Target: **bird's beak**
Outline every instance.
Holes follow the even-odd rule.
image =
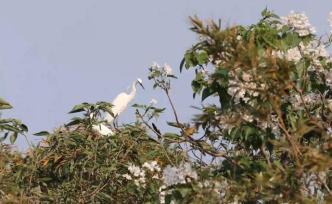
[[[145,90],[145,89],[142,83],[138,82],[141,87]]]

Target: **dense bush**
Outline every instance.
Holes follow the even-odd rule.
[[[153,64],[150,68],[148,78],[154,82],[154,88],[162,90],[170,104],[170,110],[174,115],[174,121],[167,123],[178,131],[161,133],[154,119],[167,109],[157,107],[153,100],[149,105],[135,104],[136,112],[136,123],[119,126],[113,123],[114,135],[102,136],[92,130],[93,125],[99,124],[98,117],[102,111],[110,111],[111,104],[100,102],[95,104],[83,103],[75,106],[71,112],[81,115],[52,133],[44,131],[35,134],[46,138],[37,146],[32,148],[24,155],[11,151],[10,146],[2,144],[0,151],[0,197],[3,203],[75,203],[256,203],[332,203],[332,122],[332,59],[326,48],[330,43],[331,37],[315,36],[315,31],[304,14],[292,13],[286,17],[280,17],[267,10],[263,10],[260,22],[249,26],[234,26],[223,29],[220,24],[210,21],[206,24],[196,17],[191,18],[193,31],[198,34],[198,42],[185,53],[180,70],[195,70],[195,78],[191,81],[194,97],[201,96],[202,102],[209,98],[209,103],[203,103],[199,113],[189,122],[180,121],[171,94],[171,81],[177,79],[168,65]],[[28,129],[17,120],[1,119],[0,130],[14,142],[18,134],[23,134]],[[8,103],[1,100],[3,107],[11,107]]]

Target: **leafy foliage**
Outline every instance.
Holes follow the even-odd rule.
[[[156,118],[169,109],[155,107],[156,100],[147,105],[143,104],[132,105],[136,110],[136,122],[120,126],[113,125],[114,135],[102,136],[93,130],[92,126],[101,122],[98,118],[104,112],[111,113],[112,104],[104,102],[84,103],[75,106],[69,113],[82,115],[75,117],[67,124],[50,133],[45,130],[34,134],[38,136],[46,136],[38,146],[32,148],[24,155],[12,151],[9,145],[0,144],[0,197],[3,203],[75,203],[249,203],[331,203],[332,197],[332,59],[325,49],[330,43],[331,36],[325,41],[314,34],[314,30],[304,15],[294,13],[281,18],[265,8],[259,23],[248,26],[234,26],[223,29],[219,23],[211,21],[205,23],[196,17],[191,18],[192,26],[191,30],[198,35],[198,42],[186,52],[180,66],[180,71],[195,71],[195,76],[191,83],[194,97],[200,96],[202,101],[209,99],[209,104],[204,103],[199,109],[200,113],[194,116],[192,121],[183,122],[172,98],[172,80],[177,79],[168,64],[161,66],[155,63],[150,67],[148,78],[154,83],[153,87],[164,92],[175,120],[166,122],[175,131],[163,132],[158,128],[159,124]],[[26,126],[13,119],[0,119],[0,129],[5,138],[11,133],[14,141],[18,134],[27,131]],[[7,102],[1,99],[0,104],[1,109],[12,108]]]
[[[19,134],[25,134],[23,133],[28,131],[28,127],[19,120],[11,118],[9,119],[4,119],[0,118],[0,133],[2,133],[1,137],[0,138],[0,142],[1,142],[7,139],[8,135],[9,136],[10,142],[13,144],[16,140]],[[0,110],[9,109],[13,108],[12,107],[8,102],[1,98],[0,99]]]

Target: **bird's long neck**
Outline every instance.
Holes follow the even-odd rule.
[[[134,81],[132,84],[131,90],[129,94],[130,99],[134,98],[136,94],[136,89],[137,81]]]

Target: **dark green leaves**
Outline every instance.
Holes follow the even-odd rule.
[[[196,56],[198,64],[202,65],[207,64],[209,59],[208,54],[205,50],[203,50],[199,51],[196,55]]]
[[[277,18],[278,20],[279,16],[275,14],[271,11],[266,8],[261,12],[261,16],[262,16],[264,20],[270,18]]]
[[[84,123],[85,120],[83,118],[77,117],[75,117],[71,119],[71,122],[70,122],[65,125],[66,127],[78,125],[82,123]]]
[[[0,119],[0,133],[3,132],[5,132],[3,137],[1,137],[1,139],[2,141],[6,139],[9,134],[10,134],[10,141],[12,144],[15,143],[16,140],[18,136],[18,134],[23,134],[23,133],[28,131],[28,127],[20,121],[16,119]],[[0,99],[0,110],[7,109],[11,109],[12,107],[8,102],[1,98]]]
[[[76,105],[75,105],[69,113],[74,113],[81,112],[91,107],[92,106],[88,103],[84,103]]]
[[[218,91],[211,88],[205,88],[202,93],[202,99],[201,100],[203,101],[207,98],[213,94],[217,92]]]
[[[46,131],[42,131],[35,133],[32,135],[39,136],[46,136],[50,135],[50,133]]]
[[[65,125],[67,127],[72,126],[76,126],[81,124],[85,127],[87,128],[91,128],[93,124],[95,124],[99,123],[98,118],[100,118],[102,112],[106,112],[113,116],[114,118],[114,115],[112,111],[112,104],[105,102],[101,101],[94,104],[85,102],[74,106],[70,112],[68,113],[83,113],[83,117],[76,117],[72,118],[70,122]]]
[[[184,59],[181,63],[180,66],[180,72],[182,71],[183,67],[183,66],[187,69],[194,67],[198,65],[203,65],[207,64],[209,60],[208,53],[204,50],[190,50],[189,52],[188,50],[184,57]]]

